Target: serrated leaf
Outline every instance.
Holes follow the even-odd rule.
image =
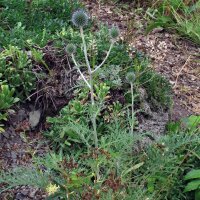
[[[200,178],[200,169],[198,170],[193,170],[186,174],[184,178],[184,180],[186,180]]]
[[[186,185],[186,186],[184,190],[184,192],[187,192],[199,189],[200,185],[200,180],[194,180],[190,182]]]

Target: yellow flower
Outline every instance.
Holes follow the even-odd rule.
[[[51,195],[58,191],[60,187],[55,185],[55,184],[50,183],[47,187],[46,190],[49,196],[50,195]]]

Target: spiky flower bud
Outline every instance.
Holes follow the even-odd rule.
[[[69,44],[65,47],[67,48],[65,49],[68,54],[70,54],[70,55],[75,53],[76,51],[76,46],[73,44]]]
[[[109,32],[111,39],[115,40],[119,37],[120,33],[120,31],[118,27],[119,26],[115,26],[113,25],[111,29],[110,28]]]
[[[134,83],[136,76],[135,78],[135,73],[133,72],[128,72],[126,76],[126,80],[130,83]]]
[[[78,10],[74,12],[72,16],[72,23],[76,26],[80,28],[86,26],[88,23],[89,17],[87,13],[83,10]]]

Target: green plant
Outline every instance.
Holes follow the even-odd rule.
[[[143,54],[137,50],[133,49],[130,51],[135,53],[134,63],[133,61],[132,66],[128,68],[128,71],[132,71],[134,72],[136,77],[135,82],[136,91],[137,93],[140,87],[144,88],[147,93],[148,97],[148,100],[151,105],[152,108],[155,109],[161,108],[164,109],[168,109],[171,107],[172,103],[172,90],[171,86],[169,82],[166,78],[161,75],[156,73],[150,66],[149,68],[149,59]]]
[[[3,111],[9,109],[12,105],[13,107],[13,104],[19,101],[19,98],[17,98],[13,97],[14,93],[15,90],[13,89],[10,90],[8,85],[1,85],[0,96],[0,110]]]
[[[126,78],[128,82],[131,86],[131,101],[132,99],[131,108],[131,133],[133,136],[134,124],[135,119],[134,104],[134,90],[135,74],[133,72],[129,72],[126,77]]]
[[[15,89],[16,96],[22,99],[28,96],[31,91],[35,88],[35,83],[36,77],[33,71],[32,70],[32,65],[31,60],[28,56],[27,53],[21,50],[18,47],[10,46],[9,45],[8,49],[4,49],[0,54],[0,66],[1,80],[5,83],[9,85],[10,87]]]
[[[153,18],[153,22],[150,22],[148,27],[147,28],[147,32],[148,32],[157,27],[161,27],[168,28],[176,30],[180,35],[185,36],[198,44],[200,44],[200,31],[199,26],[195,25],[199,23],[200,18],[199,11],[200,5],[200,1],[196,1],[172,0],[166,0],[161,3],[156,5],[159,7],[155,10],[156,9],[151,9],[147,10],[147,14],[152,18]]]
[[[48,66],[43,59],[44,54],[43,53],[42,51],[34,49],[35,48],[31,48],[31,54],[34,61],[45,66],[45,67],[51,76],[51,72]]]
[[[117,126],[112,126],[108,128],[111,133],[104,136],[99,140],[99,148],[90,147],[87,151],[74,149],[71,149],[70,155],[64,155],[60,152],[59,154],[51,153],[48,154],[44,157],[37,157],[33,159],[34,165],[30,168],[19,168],[5,172],[2,171],[0,175],[0,183],[4,183],[1,191],[17,186],[24,185],[30,185],[42,189],[48,193],[48,199],[53,199],[57,198],[66,199],[78,199],[85,198],[89,200],[96,199],[109,199],[109,197],[117,199],[125,198],[128,194],[127,189],[129,184],[131,184],[131,178],[130,174],[134,171],[136,171],[144,164],[143,162],[134,164],[131,159],[132,151],[132,144],[139,140],[141,137],[134,137],[124,130],[122,130]],[[101,180],[97,182],[95,180],[96,165],[100,165],[101,176]],[[29,178],[27,181],[27,175]]]
[[[77,70],[86,84],[89,89],[90,89],[91,105],[91,120],[93,128],[94,133],[94,143],[96,148],[98,148],[98,143],[97,126],[96,119],[99,112],[99,108],[97,108],[95,104],[94,93],[94,84],[93,75],[99,68],[103,66],[107,59],[118,36],[119,36],[119,32],[118,28],[114,27],[111,28],[110,33],[111,40],[111,44],[106,56],[103,61],[92,70],[88,57],[87,50],[87,48],[83,31],[83,27],[87,25],[88,21],[88,16],[86,12],[82,10],[77,10],[72,16],[72,23],[80,29],[80,34],[82,39],[83,49],[86,64],[88,72],[89,77],[89,81],[87,79],[81,71],[80,69],[80,65],[76,60],[74,54],[74,49],[75,51],[74,47],[72,52],[71,48],[69,48],[69,44],[66,49],[68,54],[70,54]],[[97,180],[99,180],[99,172],[97,168]]]
[[[200,120],[200,116],[191,115],[191,116],[183,118],[180,120],[176,122],[169,122],[167,126],[167,129],[168,133],[172,134],[176,134],[180,131],[183,130],[189,133],[191,133],[198,132],[200,129],[199,130]]]
[[[27,41],[30,40],[34,43],[40,46],[44,46],[52,39],[56,32],[56,31],[61,29],[61,27],[69,27],[71,14],[76,9],[81,6],[78,0],[60,0],[56,1],[52,0],[39,1],[33,0],[31,4],[23,0],[15,1],[17,0],[6,1],[8,0],[2,0],[0,3],[1,11],[0,15],[1,21],[0,30],[1,28],[0,39],[0,45],[7,47],[11,44],[23,48],[27,45]]]
[[[119,31],[115,28],[113,27],[110,32],[111,39],[112,39],[110,47],[108,52],[105,58],[102,63],[97,66],[96,65],[94,70],[92,70],[92,69],[88,59],[87,48],[83,31],[83,27],[87,25],[88,21],[88,17],[86,13],[84,11],[80,10],[74,13],[72,17],[72,21],[74,24],[76,26],[80,28],[80,32],[83,44],[84,52],[85,59],[88,70],[89,80],[89,82],[86,78],[80,69],[80,64],[78,64],[74,56],[74,52],[70,51],[69,52],[69,48],[67,48],[68,52],[67,53],[71,54],[72,58],[73,61],[76,67],[82,78],[83,79],[90,90],[91,102],[92,110],[92,114],[91,119],[94,131],[94,137],[95,147],[98,148],[98,143],[97,130],[96,119],[98,112],[94,111],[97,109],[98,110],[95,105],[94,93],[93,76],[94,72],[95,72],[102,66],[103,66],[107,59],[114,44],[114,40],[118,37],[119,33]]]
[[[100,71],[96,72],[98,73],[98,77],[105,83],[110,87],[113,89],[121,88],[122,86],[122,79],[120,73],[122,70],[121,66],[119,65],[109,65],[109,66],[98,70]]]
[[[195,192],[195,200],[196,200],[200,199],[200,170],[196,169],[198,170],[193,169],[184,176],[184,180],[189,181],[190,181],[186,186],[184,190],[184,192],[196,191]]]
[[[175,134],[170,134],[162,137],[158,140],[152,143],[148,148],[144,149],[144,153],[139,153],[138,158],[145,163],[140,169],[140,173],[135,173],[135,184],[143,185],[147,186],[146,194],[150,194],[153,195],[154,199],[162,200],[163,199],[172,199],[176,200],[181,199],[194,199],[190,196],[183,192],[185,185],[183,178],[185,174],[190,168],[194,168],[199,166],[199,157],[200,153],[199,142],[199,134],[194,132],[191,134],[182,130]]]
[[[7,110],[11,108],[9,107],[12,107],[15,103],[19,101],[19,98],[12,97],[14,96],[14,90],[15,92],[14,88],[12,89],[10,89],[8,85],[1,85],[0,94],[0,121],[4,120],[5,122],[7,119]],[[3,124],[0,124],[0,132],[2,132],[5,130],[1,127],[3,127]]]

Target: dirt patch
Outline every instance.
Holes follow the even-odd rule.
[[[193,114],[200,114],[200,70],[200,63],[197,61],[200,61],[200,47],[197,46],[188,41],[183,40],[178,38],[175,34],[165,32],[165,31],[160,30],[156,32],[154,31],[150,34],[146,36],[142,35],[136,37],[130,45],[140,50],[146,54],[150,57],[152,61],[152,65],[155,70],[165,76],[169,80],[172,85],[174,93],[174,107],[172,117],[174,119],[180,118],[178,116],[182,117],[186,115]],[[177,105],[179,111],[177,114]]]

